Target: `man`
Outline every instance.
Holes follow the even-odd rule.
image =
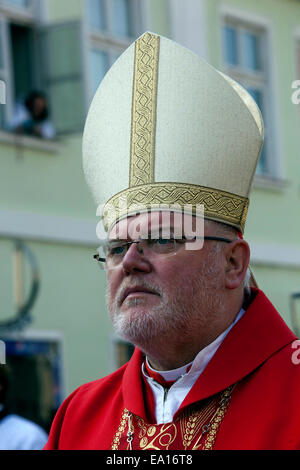
[[[107,304],[117,334],[136,345],[136,349],[129,363],[107,377],[82,386],[65,400],[54,421],[46,449],[192,450],[217,449],[300,449],[300,415],[298,404],[300,388],[300,370],[293,359],[295,337],[259,288],[250,289],[248,280],[250,249],[243,236],[251,184],[263,142],[263,127],[260,112],[252,99],[242,87],[211,67],[189,51],[169,40],[147,32],[125,51],[104,79],[91,105],[84,133],[84,172],[98,205],[104,204],[102,216],[107,236],[96,259],[105,266],[108,281]],[[204,218],[198,206],[204,207]]]

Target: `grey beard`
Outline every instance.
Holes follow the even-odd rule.
[[[133,307],[138,307],[136,311],[123,313],[118,305],[118,297],[111,304],[109,288],[107,294],[107,306],[112,319],[113,326],[118,336],[134,344],[145,352],[156,347],[159,343],[174,340],[178,343],[186,343],[196,331],[200,335],[207,327],[208,322],[212,323],[216,316],[222,314],[223,308],[221,297],[218,295],[219,281],[220,274],[217,269],[215,259],[205,267],[202,267],[193,279],[188,279],[174,295],[169,296],[158,287],[141,279],[141,285],[155,290],[160,293],[160,304],[149,308],[143,306],[143,299],[133,299],[129,301]]]

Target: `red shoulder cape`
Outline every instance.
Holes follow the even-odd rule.
[[[232,384],[236,384],[228,410],[217,434],[214,449],[300,449],[300,365],[293,358],[296,337],[261,290],[255,290],[256,296],[241,319],[231,330],[181,405],[174,418],[190,405],[221,392]],[[147,415],[144,404],[143,380],[141,374],[142,353],[137,347],[130,361],[111,375],[96,381],[83,385],[73,392],[63,403],[56,414],[45,449],[110,449],[115,434],[118,428],[124,407],[147,422]]]

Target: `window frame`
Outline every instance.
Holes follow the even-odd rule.
[[[34,34],[35,28],[39,26],[41,18],[41,13],[38,2],[37,0],[31,0],[30,5],[26,8],[10,5],[7,0],[0,0],[0,34],[1,42],[3,45],[3,60],[4,64],[3,69],[0,70],[0,79],[4,80],[6,87],[6,103],[4,109],[4,114],[5,126],[0,128],[1,132],[6,131],[13,115],[15,102],[15,84],[13,72],[12,50],[9,25],[13,23],[25,27],[32,28]],[[40,81],[37,64],[35,63],[32,71],[36,81],[36,85],[39,85]],[[36,53],[36,45],[33,41],[34,53]]]
[[[223,72],[244,86],[249,88],[263,85],[264,127],[265,138],[267,137],[265,149],[265,162],[266,168],[260,172],[256,172],[255,179],[276,180],[283,180],[283,171],[281,155],[281,142],[279,132],[279,122],[278,101],[273,98],[277,96],[276,89],[276,74],[274,66],[274,46],[272,25],[269,19],[262,17],[240,10],[233,9],[229,7],[222,7],[220,10],[220,45],[221,57],[220,61]],[[262,35],[264,45],[260,47],[260,59],[264,65],[264,71],[262,76],[260,73],[252,73],[249,68],[249,73],[245,73],[245,69],[240,67],[236,67],[226,63],[223,52],[224,48],[222,31],[225,25],[238,25],[242,29]]]
[[[83,26],[85,34],[84,56],[85,68],[85,90],[87,109],[88,109],[95,92],[93,88],[92,69],[90,55],[91,48],[108,54],[108,69],[111,67],[115,60],[116,55],[118,56],[135,40],[138,35],[142,33],[143,20],[145,9],[145,0],[130,0],[130,14],[134,16],[133,25],[135,26],[132,35],[128,36],[121,36],[112,32],[112,8],[113,8],[111,0],[104,0],[105,3],[107,30],[99,30],[92,28],[89,24],[88,0],[84,0],[84,5]]]
[[[27,23],[32,23],[36,21],[39,15],[39,6],[37,0],[29,0],[31,4],[27,7],[25,7],[14,5],[9,3],[9,0],[0,0],[0,13],[4,15],[8,18],[22,23],[22,24]]]
[[[264,29],[259,27],[257,28],[242,21],[238,21],[229,17],[224,20],[223,28],[229,27],[233,29],[236,33],[237,61],[237,65],[231,64],[225,62],[226,45],[223,41],[222,45],[224,49],[222,59],[227,74],[232,78],[243,85],[247,89],[255,89],[260,93],[262,101],[261,106],[265,117],[264,121],[268,120],[267,96],[268,96],[267,84],[268,80],[268,74],[265,65],[260,69],[254,70],[243,64],[242,37],[244,33],[249,33],[255,36],[258,42],[257,59],[259,64],[265,64],[262,43],[265,39],[265,33]],[[265,149],[263,167],[259,172],[259,165],[257,169],[257,174],[261,176],[272,173],[270,171],[270,162],[268,146],[268,141],[265,140]],[[265,139],[268,135],[268,128],[265,126]]]

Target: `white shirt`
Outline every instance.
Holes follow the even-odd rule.
[[[48,435],[40,426],[26,419],[14,414],[11,414],[4,417],[0,422],[0,450],[42,450],[48,439]]]
[[[246,311],[242,308],[233,323],[220,335],[210,344],[200,351],[193,362],[180,368],[169,371],[156,371],[166,380],[174,380],[178,379],[170,388],[166,393],[166,389],[147,374],[144,363],[142,365],[142,373],[146,378],[154,394],[156,423],[159,424],[173,422],[173,417],[183,401],[221,344],[231,329],[239,320]],[[186,374],[186,370],[191,363],[193,365]],[[147,367],[152,368],[147,361]]]

